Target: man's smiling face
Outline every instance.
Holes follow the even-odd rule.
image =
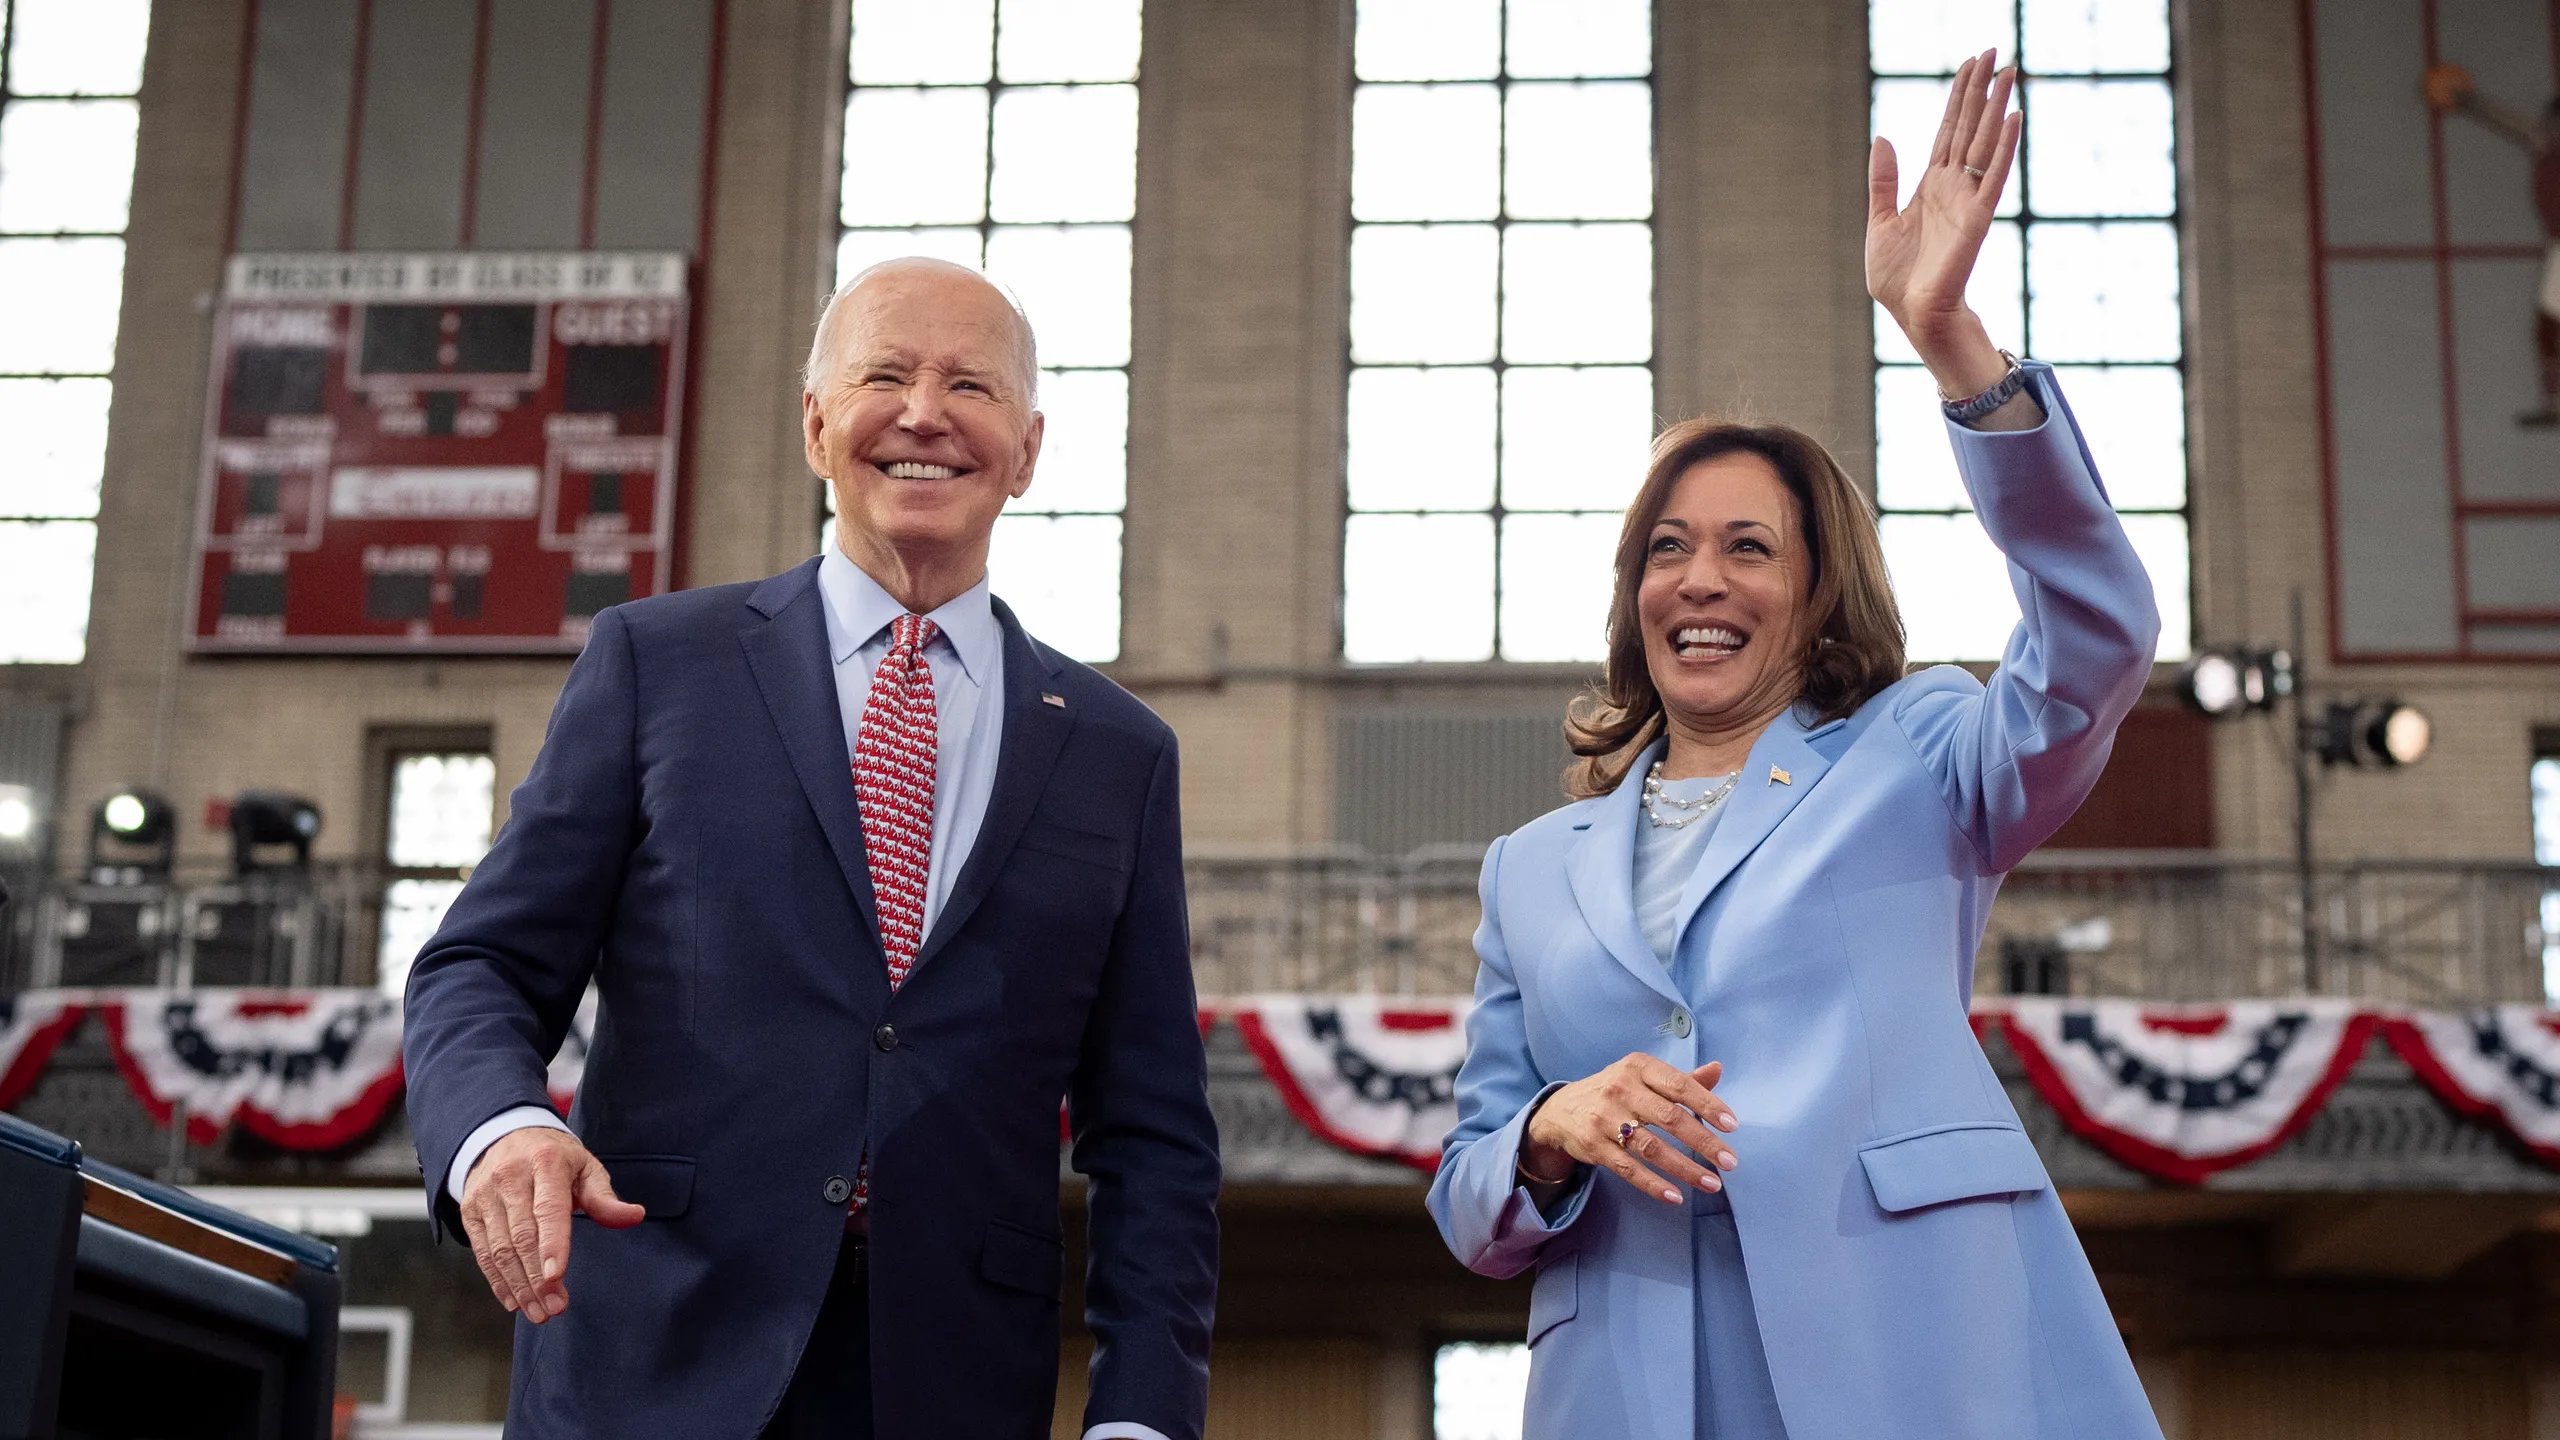
[[[984,279],[956,266],[914,260],[874,270],[842,303],[825,373],[813,376],[804,400],[804,442],[809,465],[832,484],[837,504],[840,545],[855,562],[887,552],[915,561],[951,562],[974,550],[981,566],[995,519],[1008,499],[1020,496],[1031,483],[1044,423],[1032,407],[1025,327],[1004,296]]]

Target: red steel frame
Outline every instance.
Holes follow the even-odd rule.
[[[2428,116],[2432,243],[2425,245],[2332,245],[2326,240],[2313,0],[2297,0],[2298,43],[2303,85],[2316,396],[2320,428],[2328,658],[2332,664],[2437,662],[2550,664],[2551,655],[2474,650],[2471,630],[2479,625],[2560,625],[2560,609],[2491,609],[2473,605],[2469,589],[2466,522],[2475,517],[2560,517],[2560,501],[2468,499],[2464,488],[2453,349],[2451,262],[2458,259],[2542,259],[2546,248],[2532,245],[2456,244],[2450,240],[2445,174],[2443,114],[2431,109]],[[2326,272],[2330,259],[2421,259],[2433,261],[2436,283],[2438,355],[2456,604],[2457,642],[2453,651],[2344,652],[2338,633],[2341,610],[2335,440]],[[2439,61],[2436,0],[2421,0],[2426,65]],[[2560,0],[2549,0],[2554,79],[2560,82]]]

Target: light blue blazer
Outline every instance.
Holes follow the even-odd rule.
[[[1483,863],[1479,975],[1453,1129],[1428,1204],[1451,1250],[1472,1270],[1501,1278],[1537,1266],[1528,1333],[1532,1356],[1524,1437],[1694,1440],[1698,1388],[1691,1212],[1597,1175],[1545,1220],[1513,1176],[1526,1106],[1544,1090],[1643,1050],[1684,1069],[1721,1059],[1740,1165],[1727,1187],[1774,1390],[1791,1440],[2157,1438],[2161,1435],[2073,1229],[1966,1020],[1974,956],[2001,876],[2060,826],[2087,794],[2150,670],[2159,624],[2153,594],[2048,368],[2028,369],[2049,421],[2031,432],[1950,430],[1966,488],[2007,563],[2024,615],[1988,685],[1944,665],[1904,678],[1845,719],[1813,726],[1783,715],[1760,739],[1682,897],[1675,963],[1668,971],[1639,934],[1630,887],[1643,760],[1613,792],[1553,811],[1494,844]]]

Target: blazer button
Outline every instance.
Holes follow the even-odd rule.
[[[830,1205],[841,1205],[847,1202],[852,1192],[852,1184],[843,1176],[830,1176],[824,1183],[822,1190],[823,1200]]]
[[[876,1048],[884,1052],[892,1051],[897,1047],[898,1041],[897,1033],[892,1025],[884,1023],[876,1028],[872,1038]]]
[[[1685,1006],[1676,1006],[1670,1017],[1669,1028],[1676,1037],[1685,1040],[1691,1036],[1693,1029],[1692,1016]]]

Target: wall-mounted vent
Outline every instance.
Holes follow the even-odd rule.
[[[1567,801],[1560,780],[1570,756],[1563,742],[1559,715],[1541,712],[1435,712],[1395,709],[1342,712],[1335,719],[1336,770],[1335,838],[1377,853],[1401,853],[1430,843],[1484,843]]]

